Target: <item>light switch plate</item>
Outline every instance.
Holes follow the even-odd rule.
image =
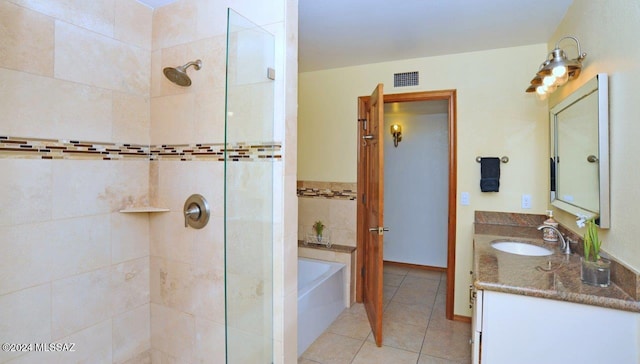
[[[460,200],[461,205],[466,205],[464,206],[470,205],[470,199],[469,192],[461,192],[461,202]]]

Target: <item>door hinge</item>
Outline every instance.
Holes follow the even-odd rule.
[[[366,196],[363,192],[362,197],[362,204],[365,204],[366,206]]]
[[[367,119],[365,118],[358,118],[358,122],[362,122],[362,129],[365,130],[367,129]]]
[[[361,277],[365,277],[365,267],[362,267],[361,270]]]
[[[384,232],[388,232],[389,230],[388,228],[384,227],[373,227],[368,229],[370,230],[368,231],[373,232],[377,232],[380,236],[384,235]]]

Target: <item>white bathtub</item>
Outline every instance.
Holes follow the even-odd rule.
[[[344,264],[298,257],[298,357],[302,354],[329,326],[345,308],[344,289]]]

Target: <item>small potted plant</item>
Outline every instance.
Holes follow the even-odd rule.
[[[314,232],[315,232],[318,243],[322,243],[323,231],[325,227],[326,226],[322,223],[323,222],[319,220],[314,223],[313,228]]]
[[[584,257],[581,258],[581,280],[585,283],[591,285],[605,287],[609,286],[610,282],[610,260],[600,257],[600,250],[602,242],[598,235],[598,229],[593,217],[590,219],[583,215],[578,215],[577,225],[582,228],[586,226],[587,229],[583,237]]]

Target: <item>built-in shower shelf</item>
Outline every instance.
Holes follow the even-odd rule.
[[[145,206],[143,207],[133,207],[124,209],[119,211],[119,212],[124,213],[151,213],[164,212],[168,212],[171,210],[167,208],[154,207],[150,206]]]

